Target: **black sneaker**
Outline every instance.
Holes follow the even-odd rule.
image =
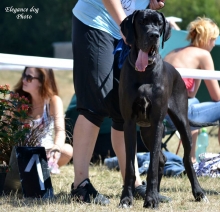
[[[71,194],[74,200],[85,203],[91,203],[103,205],[108,205],[110,202],[108,198],[101,194],[94,188],[89,179],[85,179],[84,181],[80,183],[76,189],[74,189],[74,182],[71,186]]]
[[[145,198],[146,188],[146,182],[144,181],[143,180],[142,184],[135,188],[134,195],[134,196],[136,199],[140,198],[144,199]],[[159,202],[163,203],[167,203],[171,201],[171,198],[164,196],[159,193]]]

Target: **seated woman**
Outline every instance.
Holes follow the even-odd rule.
[[[178,68],[201,69],[209,71],[214,71],[214,64],[210,52],[215,45],[215,41],[219,35],[219,28],[211,19],[207,18],[202,18],[198,17],[188,25],[188,35],[187,39],[190,41],[190,45],[182,48],[176,49],[169,53],[164,59],[175,67]],[[198,99],[195,97],[201,83],[201,79],[183,78],[188,92],[188,119],[198,122],[214,122],[220,119],[220,90],[219,85],[217,80],[204,80],[205,84],[207,88],[211,98],[214,101],[200,103]],[[196,162],[195,154],[197,135],[198,137],[198,130],[192,130],[192,145],[191,158],[193,163]],[[220,132],[219,134],[219,143],[220,141]]]
[[[54,74],[52,69],[26,67],[23,72],[21,77],[17,84],[15,85],[14,90],[16,92],[21,96],[27,97],[32,107],[29,109],[29,113],[31,120],[31,124],[33,124],[33,130],[40,126],[44,129],[44,133],[39,132],[40,138],[39,145],[45,147],[46,153],[47,155],[49,168],[51,169],[51,173],[59,173],[59,167],[68,163],[73,155],[73,149],[71,145],[65,143],[65,130],[64,121],[63,104],[61,99],[58,95],[58,91],[55,80]]]

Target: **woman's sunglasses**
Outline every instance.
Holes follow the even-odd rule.
[[[36,79],[41,80],[37,77],[34,77],[30,75],[26,75],[24,72],[22,75],[22,79],[27,79],[25,80],[29,83],[31,83],[33,79]]]

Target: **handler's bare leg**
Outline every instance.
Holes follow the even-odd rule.
[[[124,132],[122,131],[118,131],[112,128],[111,130],[111,134],[112,144],[113,148],[118,159],[119,165],[121,172],[123,180],[124,182],[125,176],[126,158],[125,147],[124,136]],[[138,168],[137,157],[135,157],[135,173],[136,177],[135,186],[136,187],[140,185],[142,185],[142,180],[141,180]]]

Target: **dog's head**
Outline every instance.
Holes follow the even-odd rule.
[[[140,69],[144,71],[147,66],[153,64],[156,55],[159,51],[160,36],[162,36],[162,47],[163,49],[164,42],[170,38],[171,32],[171,27],[164,17],[163,13],[158,12],[150,9],[144,10],[138,10],[133,13],[123,20],[121,24],[121,30],[123,34],[126,38],[126,42],[132,46],[135,46],[139,50],[138,59],[140,55],[140,61],[136,60]],[[145,60],[144,64],[139,64],[144,62]],[[136,66],[138,69],[137,65]]]

